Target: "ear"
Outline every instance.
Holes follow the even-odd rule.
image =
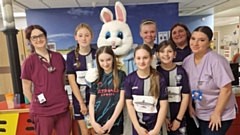
[[[27,43],[30,44],[31,44],[31,42],[28,38],[27,40]]]
[[[100,20],[105,23],[109,22],[113,20],[113,16],[112,12],[108,9],[104,7],[101,11],[100,16]]]
[[[126,12],[125,8],[121,2],[117,1],[115,4],[115,7],[116,19],[122,22],[126,22]]]

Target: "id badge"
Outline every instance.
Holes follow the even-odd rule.
[[[37,97],[40,104],[42,104],[46,102],[46,99],[43,93],[42,93],[37,96]]]
[[[202,92],[199,90],[193,90],[192,93],[192,99],[195,100],[201,101],[202,99]]]

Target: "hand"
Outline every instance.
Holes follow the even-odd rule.
[[[103,126],[102,128],[105,132],[108,131],[108,134],[110,132],[112,127],[113,127],[114,121],[108,120]]]
[[[150,130],[148,133],[148,135],[159,135],[159,131],[157,131],[153,129],[154,130]]]
[[[104,134],[105,131],[102,129],[101,125],[95,122],[93,123],[92,124],[92,125],[96,133],[100,135]]]
[[[87,107],[86,107],[85,103],[80,103],[80,111],[83,115],[87,115],[88,111]]]
[[[95,81],[98,77],[98,72],[97,68],[89,68],[87,72],[85,77],[86,81],[90,82],[91,83]]]
[[[221,128],[221,117],[219,113],[213,113],[210,117],[210,119],[209,126],[207,127],[211,128],[211,131],[215,130],[213,129],[216,128],[216,131],[219,131],[217,130]]]
[[[174,120],[171,125],[171,129],[172,131],[176,131],[180,126],[180,122],[176,120]]]
[[[136,130],[138,134],[139,135],[148,135],[148,131],[144,128],[140,126],[137,128],[136,129]]]
[[[166,126],[167,131],[170,131],[171,127],[171,125],[169,119],[166,118],[165,120]]]
[[[195,116],[196,116],[196,114],[194,108],[191,106],[193,105],[189,106],[189,113],[190,117]]]

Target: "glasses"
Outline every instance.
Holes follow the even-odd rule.
[[[45,38],[45,35],[43,34],[39,34],[41,35],[35,36],[30,37],[30,40],[35,41],[37,41],[39,37],[40,41],[41,40]]]

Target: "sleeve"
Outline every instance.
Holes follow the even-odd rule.
[[[22,67],[21,77],[19,78],[28,80],[32,81],[32,75],[33,73],[32,68],[33,70],[32,65],[30,59],[31,58],[28,58],[23,62]]]
[[[66,67],[66,73],[69,74],[75,74],[74,67],[74,62],[70,54],[67,54]]]
[[[159,74],[159,77],[160,91],[159,95],[160,94],[159,96],[159,100],[168,100],[168,96],[167,91],[166,82],[163,76],[164,75]]]
[[[129,80],[130,80],[129,77],[130,76],[126,77],[124,84],[125,95],[125,99],[133,99],[132,94],[131,88],[131,84]]]
[[[182,88],[181,93],[186,94],[190,94],[190,87],[189,83],[188,76],[184,68],[181,67],[181,74],[182,78],[181,81]]]
[[[124,90],[124,84],[126,76],[125,72],[121,71],[120,70],[120,74],[119,78],[120,76],[120,81],[119,90]]]
[[[234,79],[229,63],[226,59],[227,58],[222,57],[222,58],[215,62],[215,63],[212,68],[212,72],[214,83],[220,88],[221,88],[227,84],[233,81]]]
[[[63,65],[64,69],[63,67],[65,73],[66,67],[66,62],[62,55],[59,53],[60,54]]]
[[[98,86],[94,81],[92,84],[91,82],[90,94],[97,95],[97,92]]]

